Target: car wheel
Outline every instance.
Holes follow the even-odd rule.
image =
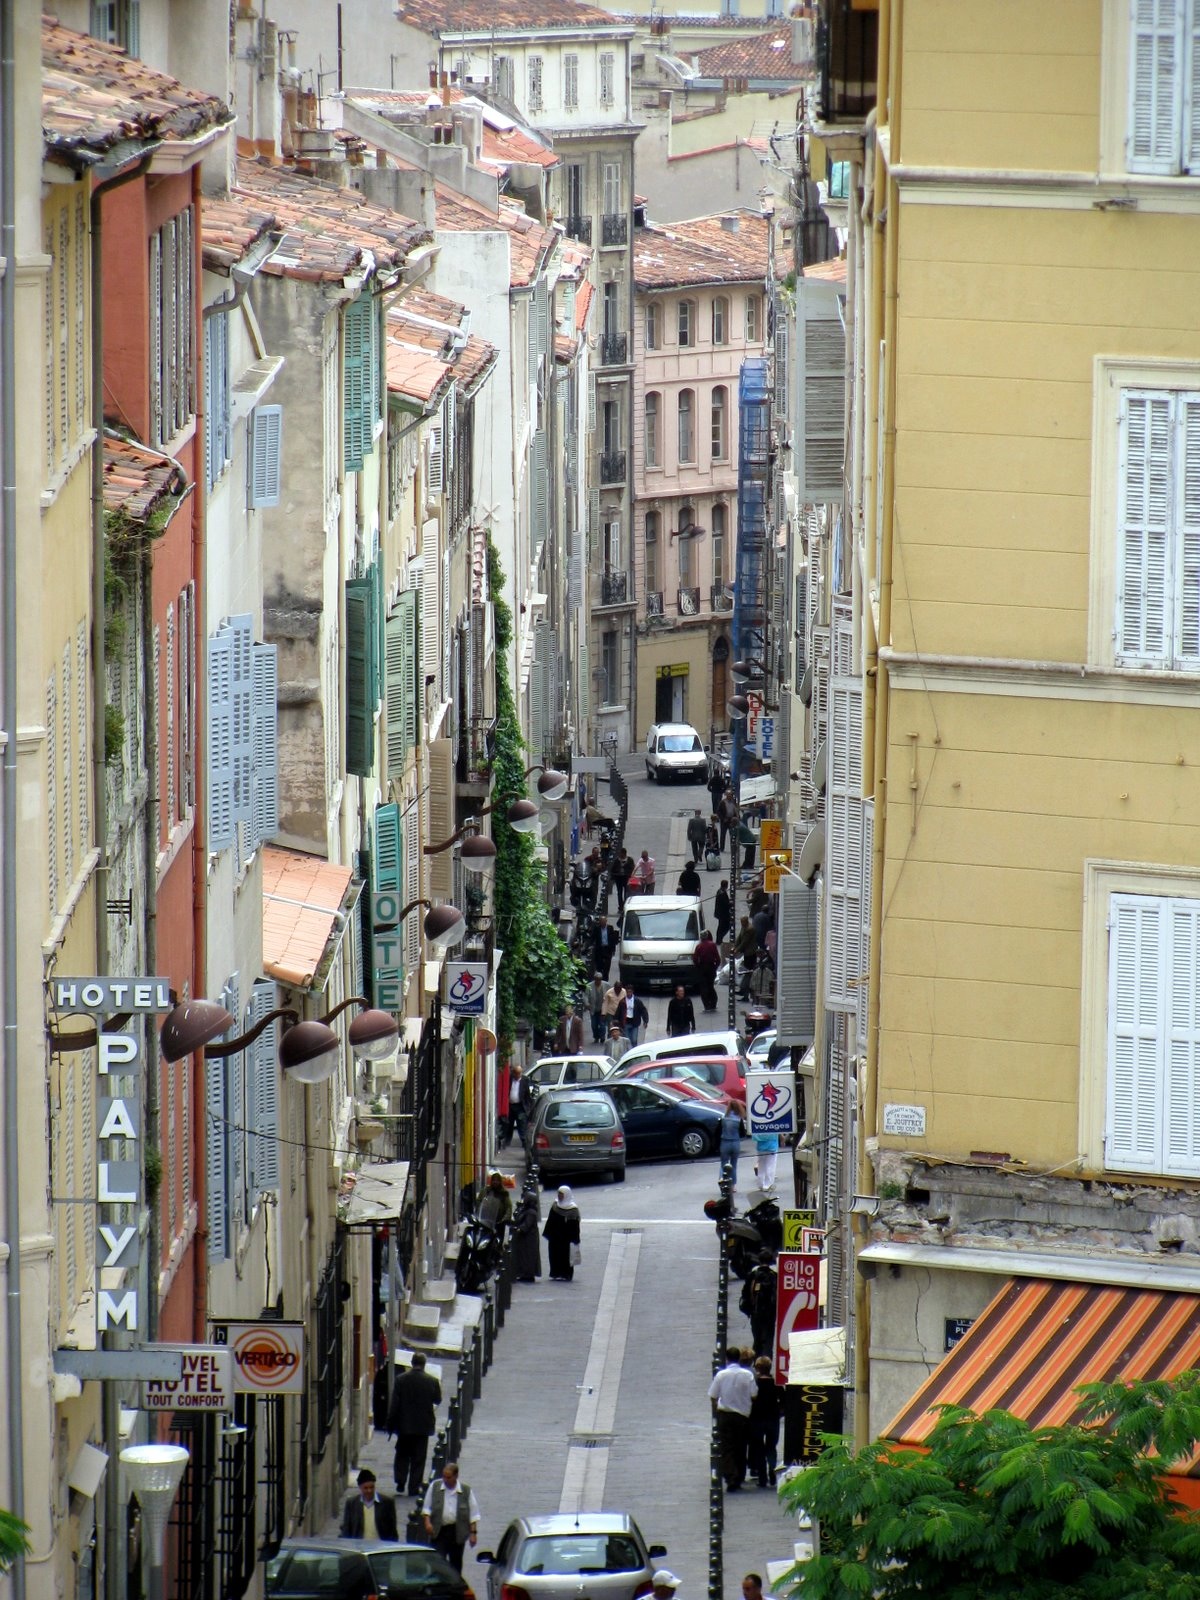
[[[623,1165],[622,1167],[612,1169],[612,1177],[614,1183],[623,1183],[626,1179],[626,1171]]]
[[[655,775],[653,770],[647,762],[646,767],[646,773],[647,781],[652,782],[654,781]]]
[[[684,1156],[693,1159],[703,1156],[708,1151],[708,1141],[703,1132],[695,1128],[688,1128],[682,1135],[680,1139],[680,1150]]]

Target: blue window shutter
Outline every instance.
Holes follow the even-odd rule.
[[[388,779],[399,778],[403,773],[407,743],[407,705],[411,690],[411,674],[405,653],[403,615],[401,607],[386,622],[386,702]]]
[[[397,803],[378,805],[375,810],[374,887],[376,892],[402,893],[402,856],[400,811]]]
[[[210,850],[219,850],[231,844],[234,835],[233,706],[233,636],[229,630],[223,629],[208,638],[208,841]]]
[[[233,817],[235,821],[250,821],[252,814],[252,783],[253,761],[252,725],[253,717],[253,619],[248,613],[228,618],[228,630],[232,636],[232,753],[233,775]]]
[[[398,599],[398,605],[404,661],[404,674],[408,687],[405,702],[405,744],[407,749],[415,748],[419,735],[419,709],[423,699],[423,685],[420,674],[420,657],[418,651],[418,635],[417,590],[403,590]]]
[[[373,701],[371,697],[371,579],[364,578],[346,581],[346,764],[348,772],[363,776],[369,775],[373,768]]]
[[[343,318],[343,465],[346,472],[362,471],[367,445],[368,365],[369,316],[370,297],[361,297],[347,306]]]
[[[278,830],[277,677],[277,646],[255,643],[252,653],[252,686],[253,803],[252,808],[253,848],[272,838]]]
[[[250,1191],[256,1202],[263,1191],[278,1190],[280,1183],[279,1139],[279,1074],[277,1033],[278,1021],[270,1024],[247,1051],[247,1062],[250,1078],[247,1101],[253,1135],[249,1141]],[[276,985],[273,981],[259,980],[253,986],[247,1024],[252,1028],[276,1007]]]
[[[246,1094],[247,1052],[242,1050],[226,1059],[227,1177],[229,1229],[231,1250],[236,1241],[238,1227],[246,1222],[247,1142],[247,1098]],[[226,1007],[235,1019],[234,1035],[244,1031],[245,1020],[242,1016],[239,981],[235,975],[227,987]]]
[[[281,486],[281,457],[282,407],[278,405],[256,407],[252,414],[250,426],[250,457],[248,475],[248,503],[251,508],[273,507],[279,505]]]

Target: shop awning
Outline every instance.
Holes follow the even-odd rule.
[[[406,1162],[372,1163],[344,1176],[337,1209],[339,1222],[349,1227],[378,1224],[398,1220],[404,1203],[410,1164]]]
[[[1082,1421],[1078,1387],[1084,1383],[1173,1378],[1200,1364],[1200,1297],[1188,1294],[1040,1279],[1009,1280],[885,1431],[883,1437],[917,1447],[925,1442],[939,1417],[934,1407],[950,1403],[981,1414],[991,1409],[1005,1409],[1033,1426],[1060,1425]],[[1200,1455],[1199,1451],[1178,1472],[1177,1494],[1190,1505],[1200,1504]]]
[[[279,982],[296,989],[318,991],[324,988],[347,922],[363,885],[354,879],[351,869],[303,852],[266,846],[263,851],[263,970]]]

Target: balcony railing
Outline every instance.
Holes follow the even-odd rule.
[[[456,783],[465,786],[490,786],[492,765],[494,760],[496,721],[495,717],[473,716],[460,741],[456,775]]]
[[[699,615],[700,611],[700,587],[692,587],[680,587],[677,593],[677,604],[679,616],[692,617]]]
[[[626,477],[626,451],[603,451],[600,458],[600,481],[602,485],[624,484]]]
[[[632,583],[628,572],[610,571],[601,575],[601,604],[606,606],[627,604],[632,596]]]
[[[601,240],[602,246],[621,246],[627,244],[628,234],[628,218],[623,214],[607,214],[602,217]]]
[[[565,222],[565,230],[568,236],[583,243],[590,245],[592,240],[592,218],[588,216],[569,216]]]
[[[714,613],[725,612],[731,612],[733,608],[733,595],[727,586],[721,584],[712,586],[710,593],[711,608]]]
[[[628,338],[626,333],[606,334],[602,336],[600,349],[602,366],[624,365],[627,360]]]
[[[664,596],[662,591],[648,591],[645,596],[646,602],[646,616],[664,616]]]

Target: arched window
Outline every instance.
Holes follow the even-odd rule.
[[[646,512],[644,529],[645,589],[649,592],[657,592],[660,588],[660,545],[659,541],[661,521],[660,514],[655,511]]]
[[[696,343],[697,332],[696,301],[685,299],[678,303],[678,343],[680,347],[690,347]]]
[[[725,588],[725,544],[727,525],[727,513],[725,503],[717,502],[711,507],[711,543],[712,585],[715,592]]]
[[[660,394],[652,391],[645,394],[644,407],[644,465],[648,468],[656,468],[661,466],[660,403]]]
[[[728,342],[729,332],[729,299],[724,296],[718,296],[713,299],[712,306],[712,345],[723,345]]]
[[[692,586],[693,553],[692,552],[693,540],[685,535],[695,522],[694,506],[686,503],[680,507],[678,524],[679,536],[677,541],[679,582],[681,589]]]
[[[678,459],[680,463],[690,464],[695,462],[695,392],[689,388],[680,391],[678,399]]]
[[[715,386],[711,393],[711,453],[713,461],[722,461],[728,457],[728,430],[727,426],[728,394],[726,386]]]

